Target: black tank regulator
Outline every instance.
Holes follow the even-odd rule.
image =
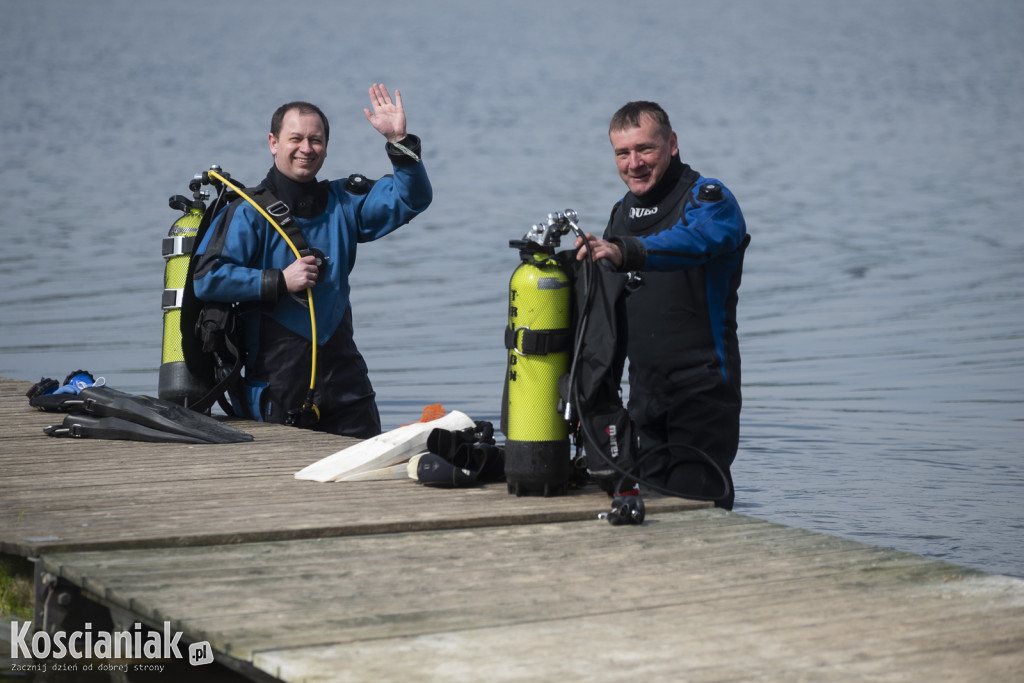
[[[578,225],[578,214],[572,209],[567,209],[563,212],[548,213],[547,222],[536,223],[523,237],[521,241],[510,242],[510,246],[534,244],[546,251],[552,251],[560,245],[560,238],[571,231],[577,236],[583,238],[584,234]]]

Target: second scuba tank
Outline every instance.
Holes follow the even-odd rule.
[[[539,224],[521,241],[511,241],[510,246],[519,248],[522,261],[511,277],[509,289],[509,322],[505,332],[508,360],[502,426],[506,436],[505,451],[505,472],[509,492],[518,495],[537,493],[545,496],[567,492],[571,468],[568,424],[560,413],[559,378],[569,372],[572,339],[571,326],[571,281],[553,256],[559,233]]]
[[[194,242],[205,210],[204,196],[197,192],[197,196],[191,200],[181,195],[172,196],[169,201],[170,208],[182,211],[183,215],[174,222],[167,236],[163,241],[163,256],[165,260],[164,286],[162,304],[163,312],[163,329],[162,358],[159,373],[158,397],[185,406],[202,398],[210,388],[206,383],[194,377],[186,366],[182,344],[181,327],[181,304]]]

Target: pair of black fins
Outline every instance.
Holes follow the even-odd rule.
[[[417,457],[415,478],[419,483],[430,486],[446,488],[462,488],[484,483],[504,480],[504,448],[496,445],[493,435],[493,426],[490,422],[476,421],[474,427],[460,430],[433,429],[428,436],[427,444],[428,452]]]
[[[162,399],[125,393],[106,386],[89,386],[81,389],[77,394],[45,395],[31,399],[29,403],[44,410],[69,412],[61,426],[49,426],[43,430],[50,436],[110,439],[191,444],[220,444],[253,441],[252,435],[227,425],[212,417]]]

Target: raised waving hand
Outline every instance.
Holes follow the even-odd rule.
[[[386,137],[388,141],[393,143],[398,142],[406,137],[406,119],[400,91],[396,89],[394,102],[383,83],[379,84],[374,83],[369,89],[369,93],[372,110],[364,107],[364,112],[368,120],[375,129]]]

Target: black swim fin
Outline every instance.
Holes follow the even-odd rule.
[[[64,402],[68,409],[74,412],[82,412],[101,417],[115,417],[163,433],[194,438],[197,443],[232,443],[253,441],[251,435],[223,423],[214,418],[165,400],[142,395],[133,395],[104,386],[84,387],[75,399]]]
[[[427,446],[429,453],[423,455],[417,465],[417,480],[428,485],[454,487],[462,487],[480,483],[501,481],[505,479],[504,466],[504,449],[495,444],[493,425],[485,421],[476,421],[473,427],[460,430],[447,430],[436,428],[428,435]]]
[[[208,443],[207,441],[191,436],[180,435],[154,429],[132,422],[114,417],[101,417],[84,413],[67,414],[61,426],[49,426],[43,430],[49,435],[58,437],[91,438],[153,442],[164,442],[194,444]]]
[[[476,484],[478,476],[477,472],[459,467],[437,454],[428,452],[420,455],[416,468],[416,480],[420,483],[430,486],[448,488],[460,488],[472,486]]]

